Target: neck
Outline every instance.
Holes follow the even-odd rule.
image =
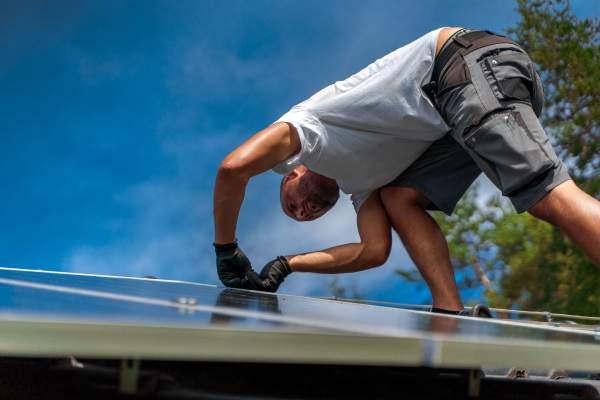
[[[317,173],[313,171],[306,169],[305,174],[307,174],[313,179],[320,182],[325,185],[329,186],[332,188],[339,188],[337,182],[333,179]]]

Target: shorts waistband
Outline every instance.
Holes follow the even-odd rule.
[[[497,43],[509,43],[519,46],[515,42],[508,38],[490,31],[466,30],[468,31],[459,30],[448,39],[440,51],[435,59],[433,72],[429,83],[423,86],[423,90],[432,100],[438,89],[437,85],[439,81],[440,75],[447,63],[459,52],[463,55],[483,47]]]
[[[461,28],[450,36],[443,45],[438,53],[438,57],[436,57],[436,59],[447,49],[449,45],[455,41],[452,40],[456,37],[462,36],[468,33],[475,31],[474,29],[466,28]]]

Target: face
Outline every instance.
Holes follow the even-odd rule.
[[[300,221],[312,221],[322,216],[332,207],[333,203],[327,198],[331,198],[331,194],[315,180],[303,175],[304,176],[286,176],[283,181],[281,192],[281,203],[284,213],[291,218]]]

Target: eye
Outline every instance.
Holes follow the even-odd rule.
[[[296,207],[291,201],[288,206],[289,210],[294,211],[296,210]]]

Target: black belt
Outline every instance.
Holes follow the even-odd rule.
[[[439,53],[435,59],[433,72],[429,83],[425,84],[422,88],[432,101],[434,101],[434,97],[438,90],[438,84],[441,72],[449,61],[459,52],[463,56],[475,50],[489,45],[501,43],[509,43],[519,46],[515,42],[501,35],[488,31],[474,31],[452,38],[448,46]]]

